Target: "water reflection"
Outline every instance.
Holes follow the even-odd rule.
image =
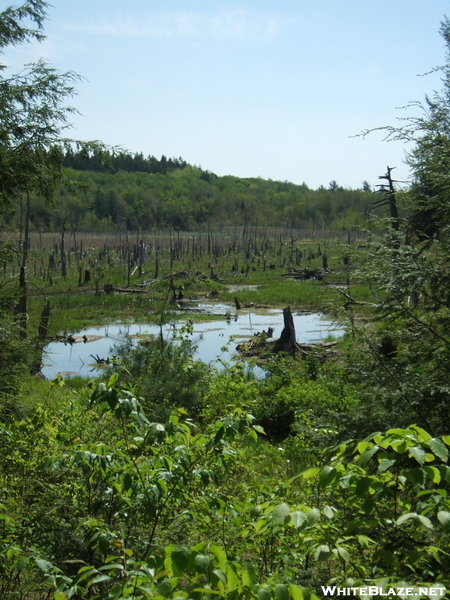
[[[125,336],[159,335],[160,330],[159,326],[147,324],[110,324],[95,328],[89,328],[73,334],[75,340],[81,340],[72,344],[52,341],[45,349],[43,373],[47,378],[52,379],[59,373],[80,375],[86,377],[96,376],[100,368],[96,362],[96,358],[106,359],[112,354],[114,345],[120,343]],[[221,368],[220,360],[228,363],[234,354],[237,343],[271,327],[275,328],[274,337],[280,337],[283,326],[283,314],[281,309],[271,309],[263,311],[252,309],[245,309],[231,313],[231,306],[221,305],[214,306],[208,305],[206,310],[214,315],[220,307],[220,315],[227,313],[227,318],[223,317],[219,320],[193,324],[193,339],[198,345],[195,357],[209,364],[214,363]],[[337,338],[344,333],[330,321],[319,314],[293,313],[298,343],[307,343],[323,340],[331,333]],[[186,321],[163,325],[163,336],[171,338]],[[231,336],[236,340],[229,343]],[[222,350],[226,344],[228,349]]]

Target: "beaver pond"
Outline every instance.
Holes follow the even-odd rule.
[[[128,336],[138,339],[162,334],[165,339],[174,339],[181,327],[186,324],[186,320],[166,324],[161,327],[154,324],[109,324],[98,327],[84,329],[45,346],[42,373],[49,379],[53,379],[58,373],[65,376],[76,375],[87,377],[95,377],[102,369],[102,362],[114,355],[114,348]],[[279,309],[262,309],[249,308],[231,312],[231,306],[222,304],[210,305],[198,305],[198,309],[207,314],[217,315],[217,319],[193,324],[192,342],[197,346],[195,358],[222,369],[224,364],[229,363],[236,354],[236,346],[259,332],[274,328],[273,337],[280,337],[283,327],[283,311]],[[331,336],[338,338],[345,332],[329,319],[319,313],[293,313],[297,340],[301,344],[324,341]]]

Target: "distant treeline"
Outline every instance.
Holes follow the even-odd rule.
[[[166,158],[163,154],[159,160],[155,156],[149,155],[146,159],[142,153],[131,154],[126,152],[94,152],[89,154],[85,152],[75,152],[70,149],[66,151],[63,163],[65,167],[77,170],[85,171],[104,172],[115,173],[121,170],[129,172],[159,173],[164,174],[175,169],[184,169],[188,164],[181,158]]]
[[[68,151],[63,159],[67,174],[73,185],[62,187],[51,205],[35,195],[31,200],[30,215],[31,228],[38,231],[80,230],[105,232],[118,230],[157,229],[195,230],[204,227],[246,226],[256,223],[260,226],[271,226],[316,229],[346,229],[365,225],[373,209],[374,200],[379,200],[379,194],[371,191],[366,181],[359,190],[345,189],[334,181],[313,191],[304,183],[300,185],[257,178],[241,178],[229,175],[220,177],[209,171],[190,165],[180,158],[152,157],[144,158],[143,154],[111,153],[94,153],[90,155],[79,152]],[[5,226],[11,229],[20,229],[24,221],[23,203],[19,200],[14,210],[5,216]]]

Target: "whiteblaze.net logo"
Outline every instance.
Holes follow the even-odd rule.
[[[395,597],[405,598],[406,597],[443,597],[446,593],[446,588],[441,586],[421,587],[397,587],[383,588],[375,586],[359,587],[348,587],[326,586],[321,586],[323,595],[326,596],[343,596],[352,597],[357,596],[361,597],[365,596],[370,597],[376,596]]]

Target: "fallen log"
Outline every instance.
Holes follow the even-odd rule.
[[[287,277],[291,277],[296,280],[306,280],[310,279],[323,280],[325,273],[329,271],[322,268],[308,269],[309,268],[302,269],[297,269],[291,268],[287,273],[283,273],[283,276]]]
[[[120,293],[140,294],[144,294],[149,292],[150,291],[145,289],[123,288],[116,287],[106,284],[104,287],[104,292],[107,293],[115,292]]]
[[[180,271],[174,272],[163,277],[165,279],[175,278],[176,279],[186,279],[192,276],[192,272],[186,270],[182,270]]]
[[[140,283],[139,283],[134,284],[138,287],[146,287],[151,285],[157,281],[156,279],[154,279]]]

